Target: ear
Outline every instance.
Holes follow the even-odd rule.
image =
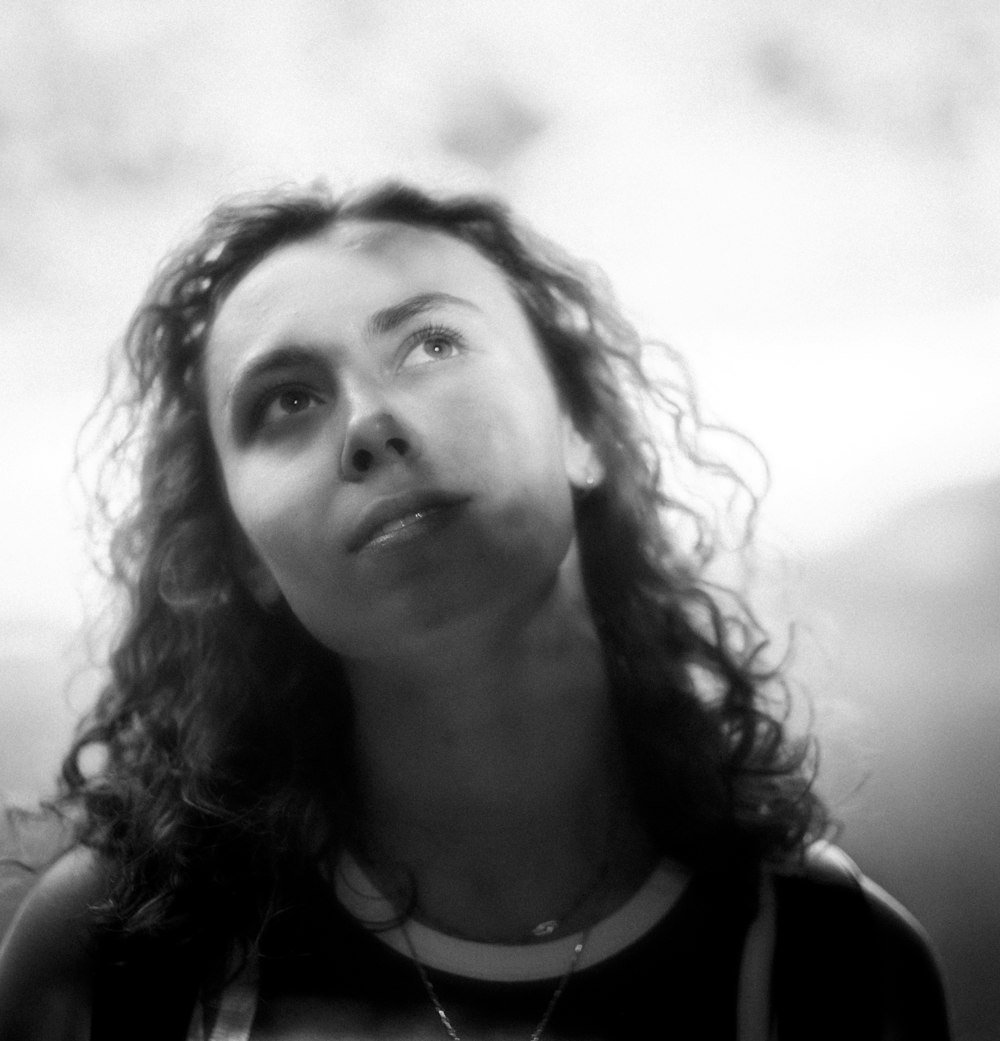
[[[570,485],[576,490],[585,494],[602,483],[605,476],[605,469],[592,443],[582,435],[569,415],[564,412],[562,416],[563,455],[566,472]]]

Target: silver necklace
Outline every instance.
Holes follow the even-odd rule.
[[[416,951],[408,929],[404,923],[401,930],[422,983],[443,1027],[451,1041],[462,1041],[441,1002]],[[566,987],[577,965],[589,935],[589,928],[583,934],[574,947],[568,966],[559,981],[538,1024],[530,1036],[530,1041],[539,1041],[548,1023],[558,1001]]]
[[[593,899],[607,879],[610,863],[610,857],[603,864],[599,875],[594,881],[563,913],[560,917],[547,919],[535,925],[515,943],[525,943],[549,937],[561,926],[570,921]],[[427,924],[443,932],[449,932],[464,939],[477,939],[454,929],[454,927],[427,914],[421,910],[421,918]]]

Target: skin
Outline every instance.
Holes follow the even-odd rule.
[[[284,597],[310,631],[344,660],[354,701],[365,840],[357,852],[389,896],[405,867],[417,884],[418,916],[458,936],[517,943],[539,921],[561,916],[560,933],[574,932],[603,918],[635,890],[655,858],[629,801],[598,640],[583,591],[573,523],[572,493],[602,473],[592,448],[570,422],[530,329],[501,274],[471,248],[443,235],[392,225],[353,225],[269,255],[236,287],[219,312],[208,347],[204,377],[216,450],[229,500],[249,550],[245,580],[264,603]],[[0,1036],[7,1041],[83,1041],[88,1038],[95,963],[90,907],[107,896],[108,878],[94,854],[76,848],[49,870],[26,899],[0,949]],[[865,881],[877,917],[888,923],[886,1004],[889,1020],[908,1036],[934,1018],[936,1034],[945,1035],[943,1000],[925,942],[903,911]],[[324,1036],[342,1028],[351,1013],[324,995],[272,995],[254,1025],[254,1039]],[[372,329],[372,317],[417,296],[423,304]],[[914,943],[927,968],[914,970]],[[930,995],[926,1013],[914,987]],[[674,898],[686,877],[675,872]],[[912,935],[901,947],[900,924]]]
[[[0,947],[0,1036],[7,1041],[87,1041],[90,1037],[90,995],[94,979],[94,955],[89,927],[89,905],[104,898],[107,884],[102,869],[90,852],[82,848],[71,851],[49,870],[25,900]]]
[[[355,223],[277,250],[248,273],[220,307],[209,340],[204,377],[212,432],[231,508],[253,553],[246,579],[262,601],[283,597],[310,632],[343,660],[355,704],[357,755],[367,832],[361,856],[390,893],[405,870],[416,878],[422,916],[463,936],[513,941],[543,919],[558,916],[604,872],[600,893],[578,913],[594,919],[627,896],[651,865],[651,853],[629,804],[598,640],[581,581],[572,506],[573,491],[602,476],[595,452],[568,417],[531,328],[501,272],[468,245],[441,233],[390,224]],[[420,314],[390,310],[418,299]]]
[[[349,659],[427,658],[427,641],[453,635],[458,610],[470,615],[469,628],[494,628],[530,601],[546,596],[573,543],[571,486],[599,469],[590,446],[578,435],[562,409],[531,330],[498,271],[469,247],[446,236],[390,226],[375,231],[356,226],[272,253],[233,289],[214,322],[205,366],[212,432],[232,508],[261,565],[256,580],[265,592],[273,585],[319,641]],[[466,502],[449,517],[446,537],[419,523],[409,537],[357,548],[352,543],[373,507],[408,493],[454,496]],[[372,315],[432,291],[450,296],[382,335],[367,329]],[[456,334],[430,336],[423,330],[440,324]],[[294,359],[281,363],[284,347],[299,351]]]
[[[313,634],[342,658],[353,697],[364,838],[358,854],[386,895],[402,894],[401,877],[416,881],[420,918],[459,936],[516,943],[543,919],[562,918],[558,933],[571,933],[603,917],[632,894],[655,860],[629,802],[599,645],[581,581],[572,510],[573,490],[603,476],[593,450],[568,419],[534,336],[503,276],[472,248],[443,235],[395,225],[356,224],[274,252],[237,284],[221,308],[209,338],[204,374],[213,437],[229,501],[248,549],[245,581],[263,603],[283,597]],[[107,893],[104,869],[91,852],[79,848],[49,870],[25,902],[0,951],[0,1035],[13,1041],[63,1041],[89,1037],[94,962],[89,907]],[[254,1036],[319,1034],[342,1013],[321,995],[275,997]],[[389,316],[384,311],[427,293],[444,294]]]

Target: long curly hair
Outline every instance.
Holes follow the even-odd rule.
[[[812,745],[787,734],[787,695],[780,668],[765,662],[766,637],[740,599],[708,579],[719,541],[716,520],[682,488],[681,469],[708,474],[747,504],[748,525],[759,496],[731,468],[702,449],[704,429],[680,359],[663,347],[672,377],[647,375],[647,346],[622,315],[602,277],[518,223],[501,202],[480,196],[439,197],[392,182],[337,198],[322,185],[284,188],[229,201],[213,210],[197,235],[163,264],[126,332],[122,364],[102,406],[114,439],[98,502],[113,531],[108,564],[125,603],[105,687],[77,734],[62,771],[63,803],[80,809],[80,839],[113,865],[114,883],[102,913],[124,933],[252,943],[269,920],[324,885],[324,868],[354,833],[350,699],[335,655],[318,645],[285,607],[272,611],[258,604],[241,579],[241,537],[227,503],[209,431],[201,369],[214,315],[234,285],[269,252],[349,220],[388,221],[437,230],[471,245],[502,272],[533,327],[565,404],[604,464],[605,481],[575,504],[584,576],[629,753],[634,795],[653,838],[664,853],[696,867],[739,855],[755,860],[792,856],[826,828],[824,810],[812,787]],[[122,474],[132,474],[136,494],[121,506]]]

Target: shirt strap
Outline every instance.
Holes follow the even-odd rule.
[[[740,970],[737,1004],[738,1041],[772,1041],[771,986],[776,927],[775,892],[773,879],[768,871],[762,869],[759,886],[758,912],[747,933]]]
[[[258,973],[256,960],[252,955],[247,957],[238,974],[230,981],[216,1000],[200,999],[195,1007],[187,1035],[187,1041],[249,1041],[251,1030],[257,1007],[258,993]]]

